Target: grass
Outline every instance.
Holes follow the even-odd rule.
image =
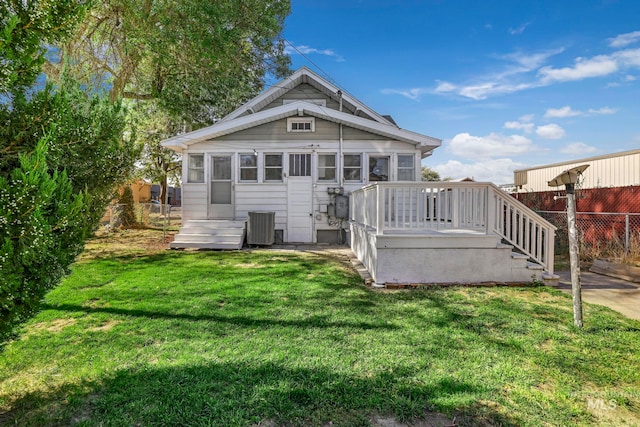
[[[497,426],[640,425],[640,322],[629,320],[603,307],[586,305],[584,331],[573,328],[570,297],[549,288],[453,288],[438,290],[375,292],[361,286],[359,278],[343,261],[328,254],[267,251],[235,252],[165,252],[157,233],[151,241],[147,232],[139,230],[94,240],[69,277],[47,296],[42,312],[25,326],[19,338],[0,349],[0,424],[104,426],[137,425],[190,425],[249,426],[302,425],[367,426],[378,415],[400,422],[419,422],[438,412],[457,419],[459,425]]]

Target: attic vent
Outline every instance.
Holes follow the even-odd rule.
[[[315,118],[294,117],[296,118],[291,118],[287,119],[287,132],[315,132]]]

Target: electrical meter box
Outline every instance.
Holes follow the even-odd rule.
[[[349,215],[349,197],[342,195],[335,195],[335,217],[337,218],[348,219]]]

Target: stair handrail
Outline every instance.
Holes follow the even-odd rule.
[[[492,191],[491,197],[494,202],[488,204],[493,207],[491,224],[492,231],[542,266],[549,274],[553,274],[554,266],[554,256],[555,234],[557,227],[521,202],[492,183],[488,183]],[[535,239],[530,238],[535,234]]]

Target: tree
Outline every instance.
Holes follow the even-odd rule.
[[[126,229],[131,228],[135,228],[138,224],[135,213],[134,204],[134,199],[132,190],[130,186],[125,186],[121,194],[118,199],[119,208],[119,216],[118,218],[121,226]]]
[[[289,58],[284,53],[284,42],[281,36],[285,19],[290,11],[289,1],[275,0],[185,0],[177,2],[168,0],[102,0],[89,12],[76,33],[63,47],[61,52],[62,62],[50,65],[48,72],[54,74],[58,72],[61,64],[73,64],[73,72],[80,80],[102,88],[108,85],[112,100],[123,98],[141,100],[157,100],[160,107],[172,115],[195,126],[210,124],[262,89],[265,72],[281,76],[288,72]]]
[[[83,17],[86,11],[86,1],[40,1],[0,0],[0,98],[10,102],[13,90],[25,90],[32,86],[41,71],[42,65],[45,61],[44,50],[44,43],[52,44],[58,42],[68,36]]]
[[[145,178],[161,185],[160,203],[165,203],[167,190],[169,181],[175,184],[179,183],[181,179],[181,157],[173,151],[160,146],[161,141],[179,133],[185,126],[159,107],[157,102],[152,100],[145,102],[135,102],[129,110],[129,120],[135,123],[141,130],[138,134],[137,140],[142,148],[140,163],[142,167],[139,173]]]
[[[124,98],[136,105],[140,143],[144,146],[142,164],[144,177],[160,183],[163,202],[167,189],[167,179],[179,178],[179,157],[158,145],[160,141],[181,132],[209,125],[255,95],[263,88],[265,73],[281,77],[289,72],[290,58],[284,54],[284,41],[281,36],[285,19],[290,11],[290,2],[286,0],[183,0],[178,2],[167,0],[102,0],[90,10],[76,32],[62,48],[59,62],[46,64],[49,75],[57,76],[63,67],[69,68],[78,79],[100,90],[107,88],[112,100]],[[158,116],[148,121],[144,114]]]
[[[0,342],[6,339],[16,326],[36,312],[45,293],[58,283],[82,249],[86,238],[95,228],[117,184],[126,179],[131,172],[137,154],[132,141],[123,139],[125,121],[122,107],[98,96],[88,96],[77,83],[63,77],[58,86],[37,84],[39,65],[43,63],[44,43],[61,39],[72,30],[72,25],[83,13],[85,3],[67,0],[29,1],[0,2],[0,64],[3,75],[0,97],[0,186]]]
[[[421,171],[422,181],[439,181],[441,180],[440,176],[438,172],[426,166],[422,166]]]

